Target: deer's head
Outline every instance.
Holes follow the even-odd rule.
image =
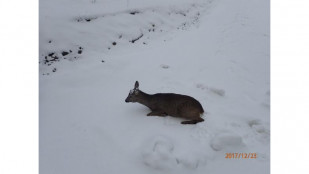
[[[140,92],[138,86],[139,88],[139,83],[140,82],[136,81],[134,87],[134,89],[130,90],[129,94],[125,101],[126,102],[137,102],[139,95]]]

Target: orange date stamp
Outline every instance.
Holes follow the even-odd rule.
[[[228,159],[256,159],[257,157],[257,153],[224,153],[226,154],[225,158]]]

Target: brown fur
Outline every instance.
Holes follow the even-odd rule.
[[[151,95],[143,92],[138,89],[140,83],[136,82],[135,87],[129,94],[125,101],[128,102],[137,102],[146,106],[151,109],[152,112],[148,113],[147,116],[165,116],[169,115],[170,116],[184,118],[190,121],[184,121],[180,123],[184,124],[196,124],[205,120],[199,116],[204,113],[202,105],[195,99],[189,96],[171,93],[159,93]]]

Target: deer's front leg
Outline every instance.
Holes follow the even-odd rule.
[[[148,112],[147,116],[162,116],[163,117],[168,115],[163,111],[153,111],[149,113]]]

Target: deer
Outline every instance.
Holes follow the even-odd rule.
[[[199,101],[190,96],[172,93],[164,93],[148,94],[144,92],[139,89],[139,81],[135,81],[134,89],[130,90],[128,97],[125,100],[126,103],[139,103],[149,108],[152,111],[146,115],[149,116],[159,116],[164,117],[169,116],[182,118],[186,120],[181,122],[181,124],[194,124],[205,121],[201,116],[204,112],[203,108]]]

